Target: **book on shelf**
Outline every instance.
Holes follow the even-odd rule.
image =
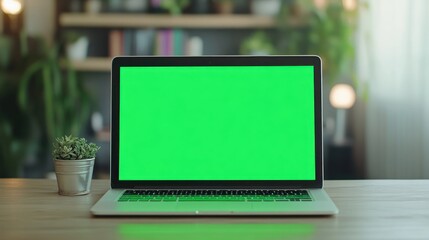
[[[171,56],[177,56],[186,55],[186,46],[185,42],[187,41],[187,37],[183,31],[179,29],[165,29],[157,32],[156,37],[154,55]]]
[[[150,29],[137,29],[115,30],[111,30],[109,34],[109,53],[110,57],[121,55],[151,55],[172,56],[195,55],[202,55],[202,40],[198,37],[190,37],[181,29],[174,28],[176,29],[162,29],[158,30]],[[195,39],[199,39],[199,41],[195,41]]]
[[[109,56],[113,57],[114,56],[122,55],[123,51],[122,52],[123,40],[122,31],[118,30],[111,30],[109,34]]]

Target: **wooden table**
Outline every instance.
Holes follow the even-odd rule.
[[[5,179],[0,179],[0,239],[102,239],[214,239],[218,240],[229,239],[357,239],[429,239],[429,180],[364,180],[342,181],[325,181],[326,189],[340,210],[340,214],[333,217],[256,217],[252,218],[234,217],[174,217],[148,217],[96,218],[91,216],[89,209],[109,187],[108,180],[94,180],[92,187],[92,193],[86,196],[72,197],[58,196],[56,182],[51,180]]]

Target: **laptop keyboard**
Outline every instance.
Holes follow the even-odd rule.
[[[178,202],[201,201],[220,201],[243,202],[270,202],[301,201],[313,201],[307,190],[126,190],[118,200],[120,202]]]

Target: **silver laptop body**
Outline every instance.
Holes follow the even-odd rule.
[[[323,188],[322,96],[321,59],[315,56],[208,56],[204,57],[118,57],[112,60],[111,187],[91,209],[92,215],[103,216],[214,215],[333,215],[338,213],[338,209]]]

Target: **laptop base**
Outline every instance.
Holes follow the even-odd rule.
[[[338,210],[329,197],[323,189],[308,189],[313,201],[305,202],[211,202],[207,201],[189,202],[119,202],[117,201],[124,192],[124,189],[110,189],[91,209],[91,213],[96,216],[246,216],[267,215],[271,216],[304,215],[333,215],[338,213]]]

